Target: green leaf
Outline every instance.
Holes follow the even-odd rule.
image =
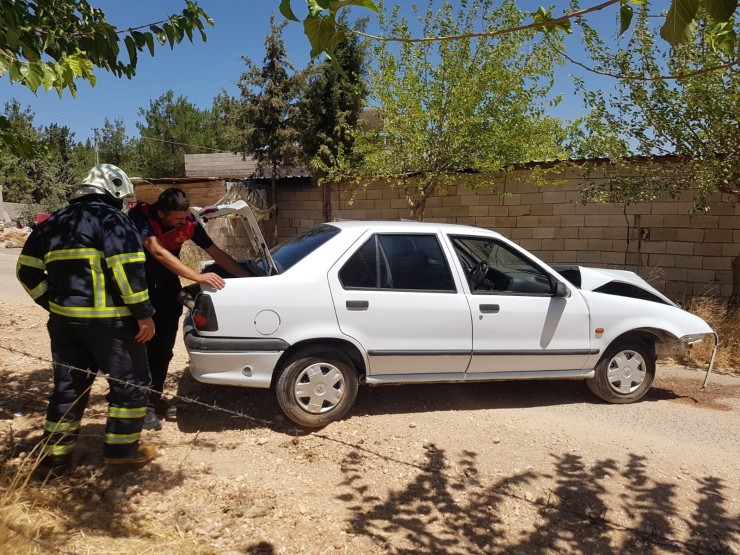
[[[660,31],[660,36],[672,45],[675,45],[687,42],[693,37],[695,26],[695,17],[699,7],[700,0],[672,0],[671,6],[666,16],[666,20]]]
[[[175,30],[171,24],[164,24],[163,29],[168,41],[171,48],[173,48],[175,43]]]
[[[292,9],[291,4],[291,0],[282,0],[279,9],[280,13],[288,20],[298,22],[299,20],[295,15]]]
[[[80,60],[74,57],[68,57],[63,62],[66,66],[72,73],[76,77],[81,77],[84,73]]]
[[[331,43],[336,31],[336,26],[335,22],[332,18],[324,17],[308,17],[304,22],[304,32],[308,38],[312,48],[310,54],[311,58],[317,56],[322,52],[327,52],[331,50]]]
[[[35,93],[42,83],[44,77],[43,62],[32,62],[27,65],[27,70],[24,76],[24,83]]]
[[[624,34],[626,30],[630,27],[634,13],[632,6],[622,3],[620,7],[620,30],[619,34],[620,36]]]
[[[703,0],[702,2],[711,19],[716,22],[726,22],[731,19],[737,7],[737,0]]]
[[[154,38],[152,34],[153,33],[145,33],[144,36],[145,41],[146,45],[147,46],[151,56],[155,55],[154,54]]]
[[[53,68],[52,64],[43,64],[43,72],[42,83],[44,87],[45,91],[49,91],[53,87],[56,80],[56,73]]]
[[[321,13],[327,8],[320,5],[317,0],[306,0],[308,5],[309,11],[309,16],[307,19],[319,18],[321,15]],[[304,24],[305,26],[306,21],[305,19]]]
[[[137,61],[137,47],[134,40],[131,36],[125,36],[124,40],[129,56],[131,65],[136,67]]]
[[[356,6],[366,8],[370,10],[375,13],[378,13],[378,8],[373,0],[340,0],[330,2],[329,10],[333,13],[337,13],[339,9],[350,6]]]

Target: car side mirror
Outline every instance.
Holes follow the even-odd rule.
[[[564,283],[560,281],[556,281],[554,297],[559,298],[565,298],[570,296],[570,291]]]

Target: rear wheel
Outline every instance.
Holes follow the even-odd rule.
[[[340,419],[348,413],[356,398],[358,387],[357,373],[348,358],[341,351],[325,351],[327,352],[302,353],[286,365],[276,383],[276,394],[279,405],[287,417],[300,426],[311,428],[318,428]]]
[[[646,394],[652,383],[655,372],[655,357],[653,349],[642,340],[635,338],[625,338],[616,341],[607,349],[597,365],[594,378],[587,381],[589,389],[596,395],[607,402],[621,404],[630,403],[638,400]]]

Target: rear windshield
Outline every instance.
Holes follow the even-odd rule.
[[[323,224],[304,231],[287,240],[271,250],[272,257],[278,269],[279,273],[283,273],[340,232],[340,228],[327,224]],[[264,260],[259,260],[258,265],[264,270],[268,269]]]

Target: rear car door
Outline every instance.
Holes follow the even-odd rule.
[[[498,239],[486,237],[452,236],[451,241],[465,272],[470,277],[466,286],[473,319],[473,356],[468,372],[468,376],[490,373],[553,371],[577,371],[581,369],[592,352],[590,345],[590,319],[588,307],[577,289],[569,285],[570,292],[568,297],[554,296],[555,277],[542,266],[514,247]]]
[[[455,278],[436,234],[377,233],[358,243],[358,248],[344,256],[330,272],[329,280],[338,320],[341,331],[357,340],[368,353],[369,375],[446,374],[447,379],[462,379],[469,362],[472,348],[472,327],[470,310],[459,277]]]

